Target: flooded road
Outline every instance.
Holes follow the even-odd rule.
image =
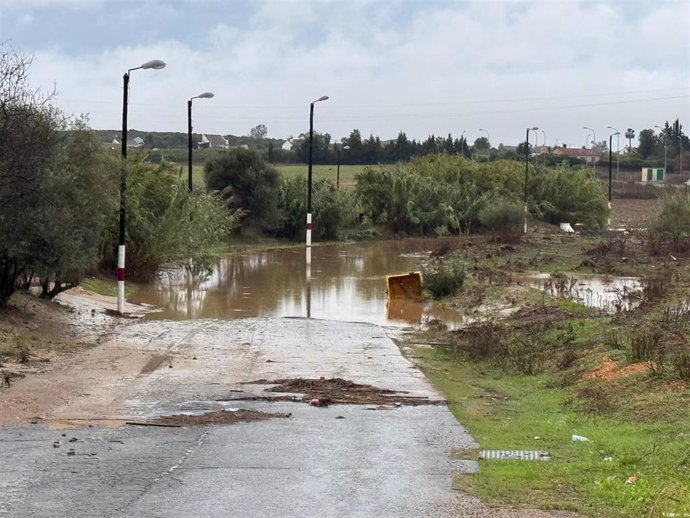
[[[387,303],[385,276],[419,270],[421,261],[429,257],[429,253],[440,246],[439,240],[406,240],[318,246],[313,248],[310,298],[307,297],[304,248],[299,247],[246,252],[221,257],[210,276],[202,281],[192,279],[184,270],[178,269],[164,272],[158,281],[134,294],[131,300],[163,307],[163,311],[151,314],[147,318],[176,320],[210,318],[217,319],[233,319],[255,317],[304,317],[308,315],[307,300],[311,301],[309,315],[313,318],[397,326],[419,325],[437,319],[454,328],[462,324],[463,316],[456,311],[446,309],[429,302],[394,301],[389,307]]]

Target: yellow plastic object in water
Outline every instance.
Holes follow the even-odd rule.
[[[408,272],[410,273],[389,275],[386,278],[389,299],[402,299],[418,301],[422,301],[422,276],[421,272]]]

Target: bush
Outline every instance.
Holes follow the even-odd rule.
[[[464,261],[453,259],[438,263],[425,270],[423,275],[424,283],[424,289],[430,293],[432,297],[436,299],[454,294],[462,288],[466,274]]]
[[[272,166],[264,161],[257,151],[240,148],[236,148],[224,152],[215,154],[204,163],[204,176],[207,187],[210,191],[230,192],[232,196],[231,207],[242,210],[247,216],[244,223],[248,225],[256,225],[266,229],[274,228],[278,220],[278,204],[280,184],[280,176],[278,171]]]
[[[589,168],[581,169],[573,169],[562,167],[547,169],[537,166],[529,177],[528,191],[533,193],[533,200],[536,216],[540,219],[553,224],[559,224],[564,222],[581,223],[590,228],[600,228],[607,222],[608,214],[607,197],[602,183],[597,179]]]
[[[429,155],[413,160],[408,164],[369,168],[357,176],[357,194],[364,212],[374,224],[380,225],[397,234],[443,235],[462,232],[469,233],[476,224],[480,223],[479,214],[493,200],[500,199],[513,200],[522,198],[524,191],[524,164],[518,161],[500,160],[488,164],[473,162],[455,155]],[[530,169],[528,188],[529,201],[528,205],[537,217],[551,223],[580,222],[596,229],[605,223],[608,215],[607,202],[603,186],[589,169],[571,169],[563,166],[553,169],[533,165]]]
[[[313,240],[337,240],[344,229],[351,229],[357,227],[357,207],[353,194],[349,191],[336,188],[335,184],[329,180],[319,180],[314,182],[312,194],[313,212]],[[296,177],[281,180],[278,199],[279,216],[277,228],[275,232],[278,236],[296,240],[304,239],[307,209],[307,183],[305,177]]]
[[[494,240],[499,239],[502,241],[517,241],[520,237],[525,216],[524,207],[517,203],[506,200],[500,200],[485,207],[479,212],[479,220],[481,224],[489,229],[492,233]]]
[[[185,182],[178,181],[174,167],[166,164],[156,166],[137,159],[129,162],[128,172],[127,267],[128,274],[135,280],[150,280],[162,264],[175,263],[188,266],[190,259],[195,266],[203,267],[208,265],[212,250],[239,222],[241,211],[228,209],[218,193],[188,192]],[[107,247],[108,252],[103,262],[108,266],[114,266],[116,257],[113,248]],[[109,242],[116,243],[117,228],[113,225]]]
[[[690,236],[690,195],[686,192],[676,192],[662,198],[661,205],[654,226],[655,230],[666,237],[671,239],[674,244],[678,244],[681,238]]]

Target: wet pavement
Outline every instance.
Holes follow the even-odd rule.
[[[43,425],[0,430],[0,516],[110,516],[114,517],[263,516],[470,516],[481,507],[477,501],[452,490],[453,473],[476,470],[474,462],[450,460],[451,449],[477,446],[444,405],[395,406],[340,405],[318,408],[299,402],[252,401],[251,396],[265,394],[265,385],[244,383],[260,379],[337,377],[432,399],[442,399],[418,369],[406,360],[381,328],[373,325],[302,319],[249,319],[236,321],[137,322],[122,328],[113,341],[101,347],[118,346],[166,360],[145,364],[136,376],[112,380],[66,403],[45,423],[51,425],[82,420],[81,428],[53,429]],[[183,412],[196,413],[226,408],[290,413],[292,417],[229,425],[212,425],[171,428],[127,426],[103,428],[97,419],[140,419]],[[95,400],[109,394],[98,412]]]

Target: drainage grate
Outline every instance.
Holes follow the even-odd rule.
[[[508,460],[550,460],[550,457],[548,453],[543,451],[530,451],[508,450],[481,450],[479,454],[479,459]]]

